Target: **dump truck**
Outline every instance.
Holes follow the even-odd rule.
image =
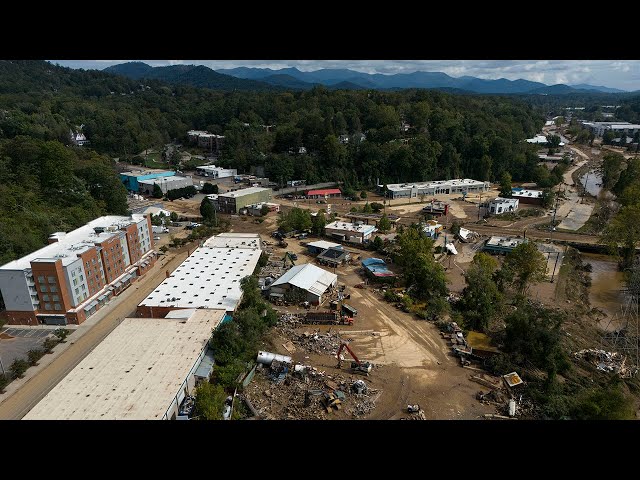
[[[342,325],[353,325],[353,319],[354,318],[340,315],[338,312],[332,311],[317,311],[313,312],[307,312],[304,317],[303,322],[307,324],[319,324]]]

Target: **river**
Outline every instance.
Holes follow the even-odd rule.
[[[580,184],[584,187],[586,186],[586,190],[591,196],[597,197],[602,189],[602,177],[601,173],[595,170],[590,170],[587,174],[583,175],[580,179]]]
[[[619,314],[624,303],[625,297],[622,291],[623,287],[623,273],[619,271],[617,261],[610,256],[601,254],[581,253],[584,262],[590,263],[592,267],[591,278],[592,282],[589,292],[589,300],[592,307],[598,308],[606,312],[609,317]]]

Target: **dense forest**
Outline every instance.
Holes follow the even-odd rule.
[[[303,92],[225,92],[182,86],[171,86],[155,80],[140,82],[102,72],[71,70],[40,61],[1,61],[0,66],[0,137],[11,138],[17,135],[67,142],[69,128],[82,124],[93,149],[112,156],[136,154],[146,148],[159,146],[174,139],[185,140],[185,132],[193,127],[225,135],[225,148],[220,162],[247,172],[252,165],[264,165],[268,176],[279,182],[295,177],[314,182],[330,178],[356,185],[372,185],[375,181],[394,182],[461,177],[495,180],[508,170],[515,180],[534,180],[545,172],[535,168],[537,161],[534,149],[522,140],[540,131],[544,119],[523,101],[503,96],[457,96],[430,90],[410,90],[395,92],[329,90],[322,86]],[[367,141],[342,144],[338,136],[364,132]],[[300,146],[306,147],[306,154],[289,154],[298,151]],[[401,130],[402,120],[411,126]],[[262,125],[274,125],[268,132]]]
[[[127,214],[126,191],[116,174],[110,159],[93,151],[67,147],[56,141],[45,141],[21,136],[10,140],[0,140],[0,265],[15,259],[44,246],[50,233],[57,231],[67,231],[76,228],[105,213]]]

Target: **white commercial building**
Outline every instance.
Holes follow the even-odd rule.
[[[223,309],[229,312],[235,311],[240,302],[242,295],[240,283],[243,278],[253,274],[261,254],[260,241],[256,234],[222,234],[223,236],[213,237],[204,242],[203,246],[198,248],[166,279],[138,305],[138,314],[145,317],[164,317],[168,311],[181,308],[200,308]]]
[[[237,174],[237,169],[228,169],[220,167],[216,167],[215,165],[205,165],[203,166],[196,167],[196,173],[202,176],[214,178],[220,178],[235,177]]]
[[[511,212],[515,212],[518,208],[519,204],[519,200],[516,198],[509,198],[497,197],[489,202],[489,213],[494,214],[499,214]]]
[[[328,290],[337,287],[337,275],[311,264],[303,264],[294,266],[290,269],[270,286],[270,296],[282,296],[294,287],[306,291],[306,301],[314,304],[318,304],[322,303],[322,296]]]
[[[189,318],[126,318],[24,417],[25,420],[151,420],[176,419],[179,407],[184,398],[194,392],[196,382],[195,373],[205,357],[211,335],[225,317],[224,310],[199,309],[189,313]]]
[[[622,121],[615,122],[582,122],[582,126],[601,138],[606,131],[612,131],[616,136],[620,137],[622,132],[624,132],[628,135],[632,136],[640,130],[640,125]]]
[[[387,184],[387,196],[392,199],[399,198],[414,198],[422,195],[431,196],[441,194],[448,194],[480,192],[487,191],[490,187],[490,182],[486,182],[469,179],[455,179],[451,180],[433,181],[417,183]],[[384,185],[378,185],[378,189],[381,194],[384,190]]]
[[[159,177],[154,179],[142,180],[138,180],[139,188],[137,192],[148,195],[152,195],[154,191],[154,185],[158,185],[164,194],[171,190],[192,186],[193,182],[191,177],[173,176],[168,176],[164,177]]]
[[[369,241],[373,233],[379,230],[374,225],[367,225],[362,222],[351,223],[340,221],[335,221],[325,226],[325,235],[344,241],[354,243],[365,243]]]

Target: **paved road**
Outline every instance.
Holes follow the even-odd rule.
[[[130,316],[138,304],[166,278],[165,270],[173,271],[188,256],[185,250],[169,260],[165,266],[162,256],[152,270],[147,273],[144,278],[133,284],[128,295],[106,312],[103,317],[87,332],[75,341],[72,334],[67,341],[73,343],[57,357],[0,404],[0,420],[6,419],[19,420],[32,408],[88,354],[116,327],[120,319]]]

